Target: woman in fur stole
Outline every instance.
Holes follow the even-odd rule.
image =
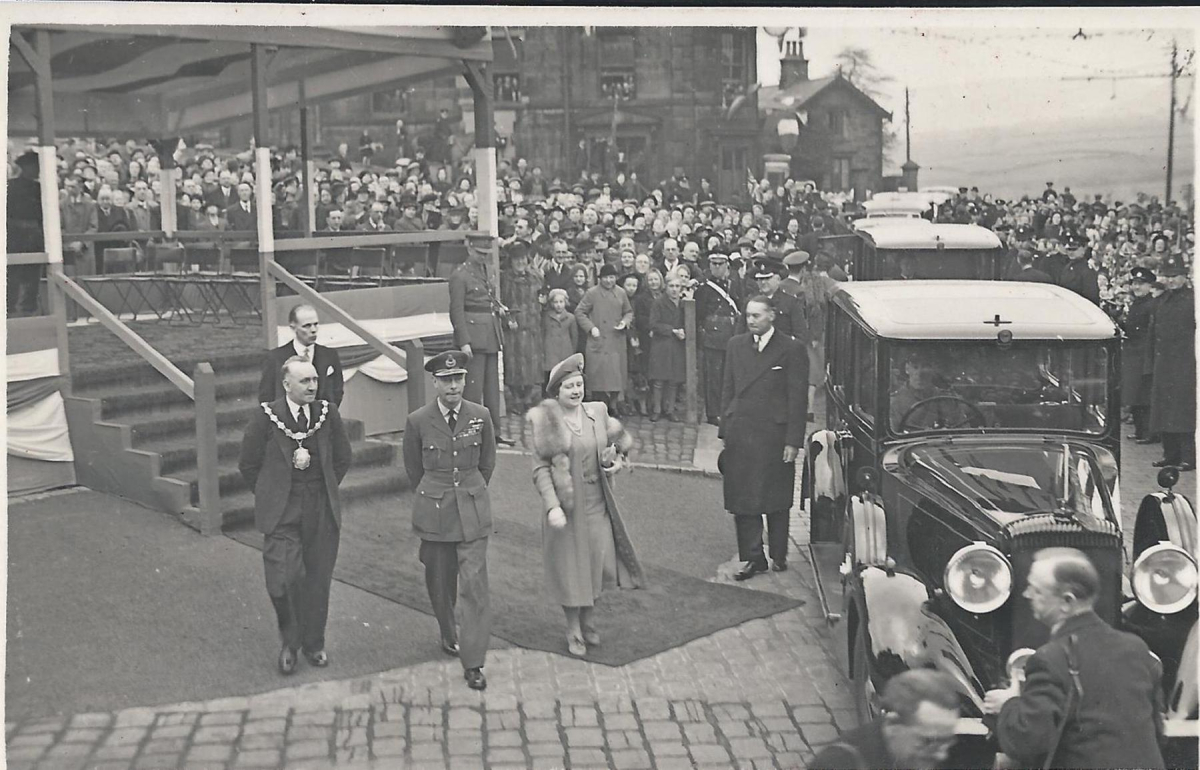
[[[633,440],[617,420],[609,416],[603,402],[584,403],[583,354],[575,354],[556,365],[550,374],[547,389],[552,397],[527,412],[534,457],[533,479],[543,502],[543,551],[546,582],[551,598],[563,607],[566,617],[568,650],[572,655],[585,656],[588,646],[601,644],[593,616],[594,602],[605,588],[642,588],[643,571],[617,508],[609,477],[623,467]]]

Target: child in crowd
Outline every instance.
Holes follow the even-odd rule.
[[[567,308],[568,292],[563,289],[552,289],[548,295],[547,307],[542,317],[543,386],[547,383],[550,370],[554,365],[579,351],[579,333],[576,318]]]

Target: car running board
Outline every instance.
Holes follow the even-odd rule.
[[[843,545],[839,542],[810,542],[808,546],[809,560],[813,570],[822,612],[827,623],[835,623],[841,619],[842,597],[842,580],[841,567],[845,555]]]

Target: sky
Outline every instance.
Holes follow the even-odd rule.
[[[1087,38],[1075,38],[1071,29],[985,29],[977,27],[920,27],[895,25],[887,28],[814,26],[806,29],[804,47],[812,78],[834,73],[837,53],[849,47],[867,50],[878,70],[894,79],[882,89],[881,104],[903,122],[904,87],[910,88],[912,130],[951,131],[1035,122],[1059,122],[1116,115],[1167,115],[1170,82],[1166,77],[1112,80],[1123,75],[1167,75],[1172,38],[1179,42],[1181,61],[1193,51],[1193,32],[1189,29],[1125,30],[1082,29]],[[778,83],[778,42],[760,27],[758,41],[759,79],[764,86]],[[1181,103],[1188,100],[1193,79],[1180,81]],[[797,12],[795,21],[803,23],[803,13]],[[797,37],[795,28],[788,33],[788,40]],[[1094,77],[1092,81],[1065,78]]]

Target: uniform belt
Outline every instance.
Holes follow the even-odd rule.
[[[460,469],[456,468],[452,470],[426,470],[424,476],[435,482],[457,484],[473,472],[478,470],[475,468]]]
[[[471,313],[480,313],[491,314],[492,310],[491,306],[484,305],[480,306],[470,305],[464,305],[464,312]]]

